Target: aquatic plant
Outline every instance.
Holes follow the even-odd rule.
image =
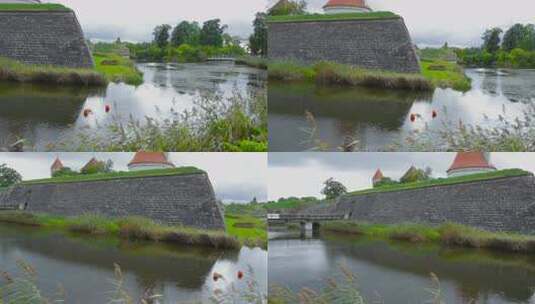
[[[62,139],[56,143],[51,143],[48,148],[54,151],[68,150],[89,151],[181,151],[194,152],[198,151],[261,152],[267,151],[267,102],[264,88],[251,93],[246,97],[234,89],[232,97],[225,98],[219,94],[200,97],[194,101],[195,107],[191,110],[187,110],[180,113],[172,109],[169,118],[162,120],[158,120],[149,117],[143,122],[130,118],[125,124],[115,115],[114,120],[106,126],[106,132],[94,132],[94,130],[80,129],[74,136]]]

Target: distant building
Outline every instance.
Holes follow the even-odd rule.
[[[381,170],[379,169],[378,168],[375,174],[372,179],[372,182],[374,187],[384,179],[384,176]]]
[[[365,0],[329,0],[327,4],[323,7],[325,14],[333,14],[354,13],[370,12],[372,11],[368,6]]]
[[[51,176],[54,176],[54,172],[55,173],[63,169],[64,168],[63,164],[59,158],[58,156],[53,163],[50,170],[51,170]]]
[[[459,152],[456,156],[453,163],[450,167],[447,172],[449,177],[463,176],[468,175],[489,172],[498,170],[490,163],[490,153],[476,152]]]
[[[167,153],[159,152],[137,152],[134,157],[128,165],[129,172],[130,171],[152,170],[157,169],[166,169],[175,168],[175,165],[169,161]]]

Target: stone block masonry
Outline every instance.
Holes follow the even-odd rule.
[[[5,57],[29,64],[51,65],[75,68],[94,68],[94,62],[80,25],[74,12],[70,11],[0,11],[0,57]]]
[[[505,231],[531,234],[535,232],[535,177],[531,176],[512,177],[450,185],[436,186],[411,190],[374,193],[340,197],[335,206],[331,206],[331,211],[348,215],[352,220],[386,224],[394,224],[410,222],[436,225],[448,222],[453,222],[492,231]]]
[[[113,217],[142,216],[164,224],[181,225],[204,229],[225,230],[224,218],[221,206],[217,203],[211,183],[206,172],[197,174],[123,178],[119,178],[111,180],[59,183],[35,184],[20,184],[10,189],[9,194],[0,205],[18,205],[30,212],[54,214],[64,216],[77,216],[89,213]]]
[[[331,61],[354,66],[362,68],[407,73],[420,73],[419,61],[408,31],[402,18],[391,18],[389,19],[361,20],[341,20],[270,22],[268,24],[268,58],[275,60],[292,60],[307,64],[312,64],[319,61]]]

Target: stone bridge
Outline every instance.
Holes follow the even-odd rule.
[[[325,222],[342,220],[344,219],[348,219],[351,215],[341,214],[269,214],[268,217],[268,224],[279,224],[300,223],[301,232],[311,231],[312,229],[313,233],[318,233],[321,225],[321,223]]]

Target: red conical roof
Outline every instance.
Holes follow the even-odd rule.
[[[134,157],[129,164],[129,165],[140,164],[163,164],[170,165],[174,166],[173,163],[169,162],[165,153],[161,152],[137,152]]]
[[[368,7],[365,0],[329,0],[327,4],[323,7],[325,8],[330,7],[353,7],[368,8]]]
[[[378,169],[373,177],[373,179],[374,181],[379,180],[384,178],[384,176],[381,170],[379,169]]]
[[[58,158],[60,157],[57,157],[51,167],[52,170],[58,170],[64,167],[63,166],[63,165],[60,159]]]
[[[449,169],[448,172],[455,170],[469,168],[484,168],[497,169],[489,163],[483,152],[458,152],[453,163]]]

